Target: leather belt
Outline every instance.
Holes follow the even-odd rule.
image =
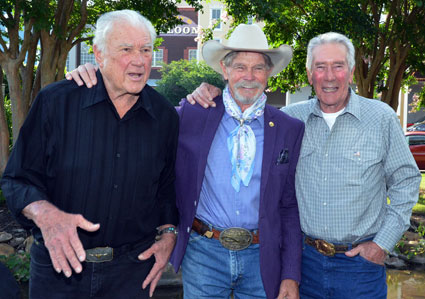
[[[131,244],[125,244],[121,246],[113,248],[108,246],[104,247],[97,247],[89,249],[85,249],[86,255],[85,262],[105,262],[112,261],[113,259],[136,249],[141,249],[140,253],[146,249],[154,243],[155,233],[154,233],[147,236],[143,239]],[[42,238],[34,236],[34,240],[35,244],[42,246],[47,249]]]
[[[349,245],[339,244],[335,244],[319,239],[314,239],[307,236],[305,236],[305,243],[313,247],[320,253],[326,256],[333,256],[337,253],[344,253],[350,250],[350,246]],[[351,245],[351,248],[354,248],[360,244],[361,242],[360,243],[356,243]]]
[[[151,243],[153,243],[153,235],[152,237],[144,239],[138,242],[131,244],[125,244],[119,247],[112,248],[108,246],[104,247],[97,247],[85,250],[86,254],[86,262],[106,262],[111,261],[115,258],[139,248],[143,248],[147,246]],[[143,250],[139,251],[142,252]]]
[[[197,233],[208,238],[213,238],[219,240],[224,247],[231,250],[241,250],[247,248],[251,244],[259,244],[259,232],[258,230],[254,233],[248,230],[241,228],[231,228],[221,231],[211,228],[200,220],[195,218],[192,225],[192,229]]]

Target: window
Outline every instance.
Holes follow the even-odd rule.
[[[90,49],[90,46],[85,43],[81,43],[80,46],[80,64],[84,64],[88,62],[94,64],[96,64],[95,57],[93,53],[89,53]]]
[[[152,67],[162,67],[161,63],[163,62],[164,50],[162,49],[158,49],[158,50],[153,52],[152,65]]]
[[[211,22],[212,24],[214,20],[219,23],[216,29],[221,29],[221,25],[220,21],[221,17],[221,8],[213,8],[215,9],[211,9]]]
[[[408,142],[410,146],[415,145],[425,145],[425,136],[419,135],[412,135],[408,136]]]
[[[197,49],[189,49],[188,54],[188,59],[189,61],[193,60],[197,60]]]
[[[70,70],[70,60],[69,53],[66,60],[66,71],[69,72]]]

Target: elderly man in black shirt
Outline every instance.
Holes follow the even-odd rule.
[[[80,87],[72,81],[62,81],[49,85],[39,93],[21,130],[0,184],[10,209],[24,227],[32,229],[35,240],[31,250],[30,298],[147,298],[151,295],[167,263],[175,242],[175,227],[178,217],[175,203],[174,176],[175,155],[178,133],[178,117],[173,107],[146,83],[150,73],[155,31],[150,22],[136,12],[125,10],[108,13],[100,17],[96,25],[94,52],[100,68],[97,74],[98,84],[93,88]],[[158,229],[161,235],[159,241],[155,242]]]

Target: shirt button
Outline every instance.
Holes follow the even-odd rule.
[[[328,157],[328,153],[327,154],[326,152],[325,157]]]
[[[113,186],[114,189],[117,189],[118,187],[117,183],[116,185],[115,183]]]
[[[194,201],[194,206],[196,206],[196,201]]]
[[[325,176],[324,181],[327,181],[327,178]]]
[[[325,206],[328,204],[325,202],[322,204]]]
[[[241,214],[240,213],[237,209],[236,214],[237,215]]]
[[[117,153],[116,156],[118,158],[120,158],[120,153]]]
[[[189,227],[187,227],[187,232],[190,233],[191,228]]]

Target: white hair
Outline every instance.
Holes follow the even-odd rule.
[[[133,26],[142,28],[147,29],[150,35],[152,43],[152,49],[156,38],[156,32],[151,22],[139,13],[135,11],[129,10],[119,10],[106,13],[99,17],[96,23],[96,29],[94,34],[93,45],[96,45],[101,52],[105,52],[106,48],[106,43],[108,35],[111,30],[115,25],[119,25],[124,22]]]
[[[332,32],[328,32],[315,37],[310,40],[307,49],[307,54],[306,67],[311,73],[313,60],[313,56],[312,51],[318,46],[325,44],[330,44],[332,43],[341,44],[345,46],[347,50],[346,58],[350,71],[352,71],[355,65],[355,50],[353,45],[351,41],[345,35],[338,33]]]

